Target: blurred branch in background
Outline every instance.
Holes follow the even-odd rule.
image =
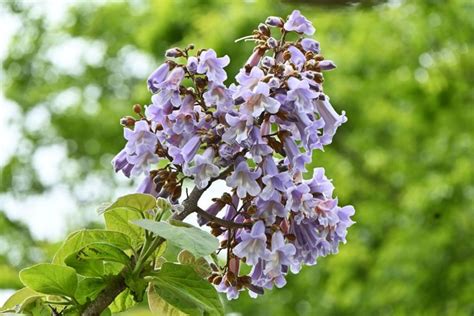
[[[235,62],[228,72],[233,74],[247,58],[247,43],[233,43],[269,15],[285,15],[298,8],[317,25],[316,37],[324,49],[323,54],[336,62],[338,69],[326,76],[325,88],[338,111],[346,110],[350,119],[339,131],[335,144],[325,152],[317,152],[314,166],[324,165],[339,191],[344,193],[344,202],[353,201],[358,211],[349,247],[342,247],[339,256],[324,258],[324,264],[302,272],[303,276],[289,279],[287,288],[274,291],[257,300],[245,299],[229,303],[228,310],[248,315],[467,315],[474,314],[474,243],[474,168],[472,163],[474,126],[473,25],[474,5],[468,0],[364,1],[354,5],[341,5],[346,1],[277,1],[159,0],[148,1],[59,4],[16,2],[1,4],[10,21],[1,28],[15,32],[3,62],[2,88],[5,100],[0,100],[0,144],[5,150],[0,155],[0,208],[5,211],[0,223],[0,269],[15,269],[38,256],[48,256],[51,246],[34,240],[65,234],[70,225],[61,232],[50,232],[48,222],[60,217],[77,225],[95,218],[94,205],[122,192],[133,190],[128,183],[113,176],[109,159],[124,145],[118,120],[135,103],[148,104],[145,79],[160,61],[166,48],[194,43],[198,47],[212,47]],[[0,286],[11,289],[19,286],[18,281],[0,270]],[[33,235],[15,221],[28,222]]]

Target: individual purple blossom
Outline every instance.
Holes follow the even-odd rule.
[[[219,113],[226,113],[231,110],[231,108],[233,105],[232,92],[228,89],[222,84],[212,83],[211,82],[209,86],[208,90],[203,94],[204,100],[207,106],[215,105]]]
[[[309,186],[311,194],[317,194],[321,195],[325,197],[331,197],[334,189],[334,186],[330,180],[325,176],[325,172],[324,168],[321,167],[313,169],[313,175],[312,179],[304,182]]]
[[[285,23],[283,28],[287,31],[294,31],[299,33],[303,33],[307,35],[313,35],[315,31],[315,29],[310,21],[308,20],[302,15],[301,14],[299,10],[294,10],[290,15],[288,19]]]
[[[227,74],[223,68],[229,65],[230,59],[227,55],[223,57],[218,58],[216,53],[213,49],[209,49],[200,53],[199,59],[199,63],[197,67],[197,72],[201,74],[206,74],[209,80],[215,83],[220,83],[224,82],[227,78]]]
[[[115,172],[117,172],[122,171],[122,172],[126,177],[130,178],[131,172],[132,168],[133,169],[134,165],[129,163],[127,159],[128,154],[127,153],[125,149],[123,149],[113,158],[112,163],[114,167]]]
[[[279,102],[270,96],[270,89],[267,83],[262,82],[258,82],[254,89],[244,97],[245,103],[241,105],[241,111],[248,114],[252,115],[254,117],[259,117],[265,110],[269,113],[273,114],[277,113],[280,106]]]
[[[158,84],[162,83],[166,78],[168,74],[169,70],[169,66],[168,63],[163,63],[165,64],[160,65],[150,76],[147,80],[148,88],[152,93],[156,93],[158,90]]]
[[[238,162],[233,172],[226,180],[228,186],[237,189],[237,194],[240,198],[244,198],[248,193],[252,196],[257,196],[261,191],[260,187],[255,179],[260,178],[261,172],[260,168],[255,171],[250,171],[247,164],[246,160],[242,160]]]
[[[157,100],[159,104],[164,104],[170,102],[175,106],[179,106],[181,102],[181,99],[179,95],[179,89],[181,82],[184,78],[184,70],[180,67],[176,67],[169,73],[165,80],[158,84],[159,91],[157,96]]]
[[[236,92],[233,94],[233,98],[237,100],[237,99],[242,98],[245,100],[254,93],[251,92],[257,85],[260,81],[265,75],[263,71],[258,67],[253,67],[248,74],[245,69],[241,69],[239,73],[236,77],[236,79],[239,84],[237,87]]]
[[[319,98],[320,99],[315,100],[315,105],[318,112],[324,121],[323,133],[322,140],[325,145],[331,143],[337,129],[341,125],[347,121],[344,110],[341,115],[337,114],[336,112],[330,103],[328,97],[325,95],[323,99]]]
[[[289,243],[285,243],[283,234],[279,230],[272,235],[271,252],[268,259],[266,261],[266,265],[264,271],[268,278],[274,281],[275,285],[280,288],[286,284],[286,281],[284,277],[284,273],[285,267],[292,265],[293,261],[293,257],[296,252],[296,249],[294,245]]]
[[[263,221],[259,221],[254,224],[250,232],[244,230],[239,234],[240,240],[239,244],[233,249],[234,254],[241,258],[245,258],[247,264],[252,265],[257,264],[258,260],[262,258],[266,258],[268,255],[268,251],[266,248],[266,244],[265,225]]]
[[[312,100],[316,98],[318,95],[317,93],[310,89],[309,83],[305,80],[300,80],[294,77],[290,77],[288,80],[288,85],[290,89],[287,95],[287,101],[293,101],[298,111],[310,113],[313,112],[313,105]]]
[[[275,223],[276,216],[283,218],[287,217],[288,211],[284,206],[281,201],[281,196],[278,192],[274,191],[272,195],[268,197],[263,198],[265,197],[259,196],[254,204],[257,208],[257,212],[253,216],[253,218],[259,218],[264,220],[267,225],[271,225],[271,224]]]
[[[194,132],[196,123],[196,112],[194,108],[195,100],[191,95],[187,95],[183,100],[180,108],[167,116],[169,120],[173,121],[173,124],[171,126],[172,132],[178,134],[191,134]]]
[[[250,135],[249,135],[252,143],[251,146],[250,153],[252,157],[256,163],[260,163],[262,161],[262,157],[265,156],[270,155],[273,151],[273,150],[262,137],[260,133],[260,129],[255,127],[251,130]]]
[[[245,141],[248,137],[251,130],[253,126],[253,116],[242,113],[237,116],[227,113],[225,117],[226,121],[229,125],[229,127],[226,132],[222,135],[222,139],[229,144],[238,143],[240,144]]]
[[[336,66],[333,61],[329,60],[324,60],[319,62],[319,68],[324,71],[332,70],[336,68]]]
[[[311,158],[305,153],[300,152],[296,143],[294,139],[289,136],[285,136],[283,142],[285,153],[286,151],[288,161],[292,169],[296,172],[306,171],[305,165],[311,161]]]
[[[299,212],[302,206],[303,201],[308,198],[310,198],[313,196],[309,193],[310,191],[309,187],[305,184],[304,183],[300,183],[288,189],[287,193],[287,197],[286,208],[291,211],[295,212]]]
[[[193,159],[199,148],[201,144],[200,135],[195,135],[189,139],[181,149],[175,146],[171,146],[169,150],[169,154],[173,159],[173,163],[180,164],[187,163]]]
[[[271,16],[266,19],[265,24],[266,24],[273,27],[282,27],[284,23],[283,19],[281,17]]]
[[[151,164],[158,162],[158,157],[155,152],[158,140],[156,135],[150,131],[150,127],[146,121],[143,120],[136,122],[133,130],[126,128],[124,130],[124,136],[127,141],[125,148],[128,163],[133,165],[131,172],[132,175],[137,175],[143,172],[147,173]]]
[[[159,102],[159,98],[158,95],[153,95],[152,98],[152,104],[147,106],[145,112],[147,118],[155,123],[163,124],[164,120],[166,119],[168,115],[172,113],[173,109],[173,105],[169,102],[163,104]]]
[[[291,55],[290,61],[299,69],[303,69],[302,68],[306,61],[305,55],[297,48],[295,46],[291,46],[287,48],[290,53]]]
[[[215,165],[213,161],[214,157],[214,151],[212,147],[208,147],[202,155],[196,155],[194,158],[195,165],[189,168],[185,167],[184,170],[184,174],[188,176],[194,176],[194,180],[197,188],[202,189],[207,187],[211,178],[216,178],[219,174],[219,168]]]
[[[137,186],[136,192],[140,193],[149,194],[150,194],[156,197],[158,196],[157,187],[155,183],[152,178],[148,174],[142,181],[138,187]]]
[[[301,40],[301,44],[302,46],[305,51],[309,51],[318,54],[320,53],[320,44],[319,42],[309,38],[305,38]]]
[[[186,66],[186,68],[190,74],[195,74],[197,71],[199,61],[197,57],[193,56],[191,56],[190,58],[189,56]]]
[[[288,172],[280,172],[277,168],[272,156],[266,156],[263,165],[264,175],[262,179],[264,186],[260,196],[265,199],[269,198],[273,195],[276,189],[277,190],[284,193],[291,183],[291,178]]]

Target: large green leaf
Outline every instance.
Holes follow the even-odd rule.
[[[116,262],[128,265],[131,259],[119,248],[111,244],[100,242],[96,243],[92,243],[84,247],[75,253],[71,255],[66,259],[66,263],[71,256],[75,256],[74,257],[76,261],[85,261],[94,260]]]
[[[0,309],[0,311],[11,310],[16,308],[16,307],[21,305],[25,300],[31,297],[42,296],[39,293],[27,287],[24,287],[13,294],[11,295]]]
[[[212,285],[197,274],[191,266],[176,264],[167,262],[163,264],[162,268],[158,273],[154,275],[154,279],[153,283],[154,287],[153,291],[162,299],[179,310],[190,315],[224,315],[224,310],[218,294]],[[158,306],[162,305],[159,301]]]
[[[179,253],[178,257],[178,261],[182,264],[188,265],[192,267],[198,275],[199,275],[203,278],[204,278],[208,277],[211,273],[211,268],[208,262],[203,257],[197,258],[191,253],[187,250],[183,250]]]
[[[78,303],[84,304],[88,299],[92,300],[96,298],[99,293],[104,289],[106,285],[106,281],[100,278],[86,278],[79,281],[78,286],[76,292],[76,299],[80,302]]]
[[[156,207],[156,199],[152,195],[139,193],[134,193],[132,194],[126,195],[118,198],[115,202],[106,207],[103,207],[98,210],[99,214],[113,210],[122,209],[127,209],[136,211],[140,212],[144,212],[152,209]]]
[[[143,218],[138,212],[124,208],[107,211],[104,215],[106,228],[109,230],[123,233],[130,237],[133,245],[136,246],[142,242],[144,238],[144,232],[140,229],[129,222]]]
[[[52,263],[57,264],[63,264],[65,259],[70,255],[78,251],[84,247],[92,243],[101,242],[109,243],[118,247],[121,249],[131,249],[131,241],[129,237],[125,234],[116,231],[100,230],[80,230],[69,235],[66,240],[58,250],[55,255],[53,259]]]
[[[155,286],[150,285],[147,291],[149,308],[153,315],[174,316],[184,316],[188,315],[177,308],[170,304],[160,296],[156,293]]]
[[[133,223],[160,236],[179,247],[187,250],[197,257],[202,257],[213,253],[219,246],[218,239],[210,234],[196,227],[185,227],[172,225],[166,222],[157,222],[145,219],[132,221]]]
[[[136,303],[133,298],[133,296],[130,291],[129,289],[126,289],[116,297],[112,304],[109,307],[112,313],[116,313],[124,311],[134,306]]]
[[[46,294],[53,295],[63,295],[71,297],[74,297],[78,282],[75,270],[69,267],[54,264],[42,263],[43,264],[38,264],[28,268],[21,270],[19,275],[22,282],[27,286],[35,291]]]

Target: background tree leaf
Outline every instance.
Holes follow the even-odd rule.
[[[208,255],[216,250],[220,246],[217,238],[206,232],[196,227],[187,227],[175,226],[165,222],[157,222],[145,219],[132,221],[134,224],[152,232],[157,235],[162,237],[168,241],[183,249],[190,251],[195,256],[200,257]]]
[[[43,264],[38,264],[20,271],[20,279],[26,286],[40,293],[63,296],[74,297],[78,282],[75,270],[69,267],[53,264],[41,263]]]

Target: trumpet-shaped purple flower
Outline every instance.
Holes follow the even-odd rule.
[[[289,243],[285,243],[283,234],[279,230],[273,234],[272,238],[271,249],[271,253],[266,263],[264,271],[268,278],[275,281],[276,286],[280,288],[286,284],[286,280],[284,279],[284,275],[285,267],[292,265],[293,261],[293,257],[296,253],[296,249],[294,245]]]
[[[293,64],[297,66],[298,69],[302,69],[302,68],[306,61],[306,59],[304,55],[299,49],[294,46],[290,46],[288,49],[288,50],[291,54],[291,59],[290,59]]]
[[[287,99],[289,101],[293,101],[298,111],[308,113],[313,113],[313,105],[312,101],[319,95],[317,93],[310,89],[309,83],[305,80],[299,80],[296,78],[292,77],[288,79],[288,85],[290,89],[288,92]]]
[[[307,35],[313,35],[315,31],[315,29],[310,21],[308,20],[302,15],[301,14],[299,10],[294,10],[291,14],[288,19],[285,23],[283,28],[287,31],[294,31],[298,33],[303,33]]]
[[[126,177],[130,178],[131,172],[132,168],[133,169],[134,165],[129,163],[127,159],[128,154],[127,153],[125,149],[123,149],[113,158],[112,163],[114,167],[115,172],[117,172],[122,171],[122,172]]]
[[[229,65],[230,59],[227,55],[223,57],[218,58],[216,53],[213,49],[209,49],[202,52],[199,57],[199,63],[197,67],[197,72],[201,74],[206,74],[210,81],[220,84],[224,82],[227,78],[227,74],[223,68]]]
[[[169,67],[168,63],[163,63],[165,64],[160,65],[150,76],[147,81],[148,87],[148,89],[153,93],[155,93],[159,90],[158,85],[160,84],[165,80],[167,76],[169,71]]]
[[[265,186],[260,195],[263,199],[267,199],[271,197],[275,192],[277,190],[284,193],[291,184],[291,176],[286,172],[279,172],[275,163],[272,156],[267,156],[264,161],[264,174],[262,181]]]
[[[336,66],[333,61],[329,60],[324,60],[320,62],[319,61],[319,66],[321,70],[325,71],[332,70],[336,68]]]
[[[236,79],[239,84],[236,89],[236,91],[233,95],[233,98],[237,100],[237,99],[242,98],[245,100],[249,98],[252,94],[252,90],[257,86],[260,81],[265,75],[263,71],[258,67],[253,67],[248,74],[245,69],[241,69],[239,73],[236,77]]]
[[[315,105],[318,112],[324,121],[322,141],[324,145],[332,143],[332,139],[335,134],[338,127],[347,121],[344,110],[341,115],[337,114],[336,112],[330,103],[328,97],[325,95],[323,100],[319,99],[315,100]]]
[[[259,117],[265,110],[269,113],[273,114],[277,113],[280,106],[280,103],[275,99],[269,96],[270,94],[270,89],[267,83],[262,82],[258,82],[254,89],[250,93],[246,94],[245,103],[241,107],[241,109],[244,113],[248,113],[254,117]]]
[[[237,189],[237,193],[238,197],[243,198],[248,194],[252,196],[257,196],[261,191],[260,187],[256,180],[261,176],[261,172],[260,168],[255,171],[250,171],[246,162],[247,161],[243,160],[238,163],[234,171],[226,180],[228,186],[232,187]]]
[[[306,51],[310,51],[314,53],[319,54],[320,52],[320,44],[319,42],[309,38],[304,38],[303,40],[302,38],[301,44],[304,50]]]
[[[294,172],[302,172],[306,171],[305,165],[311,161],[310,157],[305,153],[300,152],[296,143],[294,139],[286,135],[283,142],[284,148],[287,155],[287,158]]]
[[[157,97],[158,104],[164,104],[170,102],[175,106],[180,106],[181,100],[179,93],[179,88],[181,83],[184,78],[184,70],[180,67],[176,67],[169,73],[165,80],[160,83],[156,85],[159,90]]]
[[[312,179],[305,182],[309,186],[311,194],[317,194],[327,198],[327,197],[331,197],[334,189],[334,186],[330,180],[325,176],[325,172],[324,168],[321,167],[313,169],[313,175]]]
[[[196,135],[188,140],[182,148],[179,148],[174,146],[170,146],[169,150],[169,154],[173,159],[173,163],[181,164],[187,163],[193,159],[199,148],[201,144],[200,136]]]
[[[219,176],[219,168],[215,165],[213,161],[214,157],[214,151],[212,147],[208,147],[202,155],[196,155],[194,159],[195,163],[195,166],[189,168],[185,167],[184,170],[184,174],[188,176],[194,176],[196,185],[199,189],[203,189],[207,187],[210,179]]]
[[[249,115],[245,114],[240,114],[239,116],[235,116],[228,113],[225,118],[230,127],[227,130],[222,136],[222,139],[229,144],[237,143],[240,144],[244,142],[248,137],[250,132],[253,125],[253,117]]]
[[[250,138],[252,143],[251,146],[250,153],[252,157],[256,163],[260,163],[262,161],[262,157],[265,156],[270,155],[273,151],[271,147],[264,141],[260,133],[260,129],[255,127],[256,128],[253,128],[250,134]]]
[[[257,264],[258,260],[268,257],[268,251],[266,248],[266,243],[265,226],[263,221],[257,221],[252,227],[250,232],[243,230],[240,234],[240,241],[238,245],[233,249],[234,254],[241,258],[245,258],[247,263],[250,265],[254,265]]]
[[[151,164],[158,162],[158,157],[155,152],[158,140],[156,135],[150,131],[150,127],[146,121],[141,120],[141,121],[136,122],[133,130],[126,128],[124,130],[124,138],[128,141],[125,147],[125,151],[127,154],[126,158],[129,164],[133,165],[131,172],[132,175],[137,175],[143,172],[147,173]]]
[[[197,72],[198,65],[199,61],[197,57],[192,56],[190,57],[189,57],[187,62],[186,69],[187,69],[189,73],[194,74]]]
[[[257,207],[257,211],[253,217],[258,218],[264,219],[265,223],[269,225],[273,224],[275,222],[276,216],[284,218],[287,216],[288,212],[285,208],[281,201],[281,195],[277,192],[274,191],[272,195],[268,198],[264,198],[261,196],[258,197],[255,203],[256,207]]]
[[[221,84],[211,83],[209,89],[203,94],[204,100],[207,106],[216,105],[218,112],[228,113],[233,105],[232,95],[231,91]]]

